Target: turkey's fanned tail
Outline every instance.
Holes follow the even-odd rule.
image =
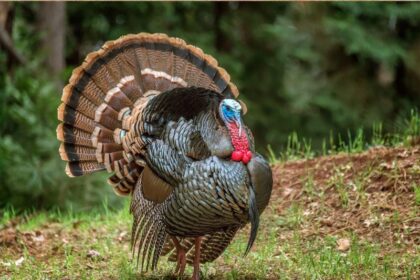
[[[141,118],[143,110],[151,98],[159,94],[180,87],[200,87],[216,91],[227,97],[234,98],[239,95],[236,86],[230,82],[230,78],[226,71],[218,66],[214,58],[203,53],[201,49],[188,45],[181,39],[169,37],[163,34],[151,34],[141,33],[136,35],[126,35],[116,40],[105,43],[100,50],[90,53],[82,65],[74,70],[68,84],[63,90],[62,103],[58,109],[58,119],[62,122],[57,128],[57,137],[63,143],[60,149],[60,157],[67,162],[66,173],[70,176],[79,176],[102,170],[114,173],[108,180],[118,194],[123,195],[131,193],[143,169],[145,163],[142,154],[143,144],[139,136],[128,135],[135,121]]]

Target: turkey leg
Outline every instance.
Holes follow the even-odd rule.
[[[177,265],[175,271],[181,277],[183,274],[185,269],[186,263],[186,254],[185,250],[181,245],[177,238],[173,236],[171,236],[171,238],[175,245],[177,252]]]
[[[197,237],[195,240],[195,253],[193,267],[193,274],[191,279],[194,280],[199,280],[200,272],[200,250],[202,237]]]

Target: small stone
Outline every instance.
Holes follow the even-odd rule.
[[[87,254],[87,257],[94,259],[94,258],[98,258],[100,255],[100,253],[98,251],[94,250],[89,250]]]

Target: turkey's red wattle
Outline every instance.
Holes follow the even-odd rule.
[[[230,134],[232,143],[234,147],[234,151],[232,152],[231,159],[234,161],[241,161],[245,164],[246,164],[250,161],[252,157],[252,153],[249,149],[249,145],[247,136],[244,130],[241,131],[241,135],[239,135],[239,128],[235,122],[230,122],[232,123],[228,123],[228,127]]]
[[[244,155],[245,154],[241,151],[233,151],[231,157],[232,160],[237,161],[241,161]]]

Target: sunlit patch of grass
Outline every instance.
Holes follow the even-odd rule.
[[[418,111],[413,109],[410,114],[403,121],[399,128],[392,133],[384,134],[382,123],[374,123],[369,134],[364,128],[360,128],[353,132],[348,130],[346,135],[337,134],[331,131],[328,137],[322,141],[321,147],[317,151],[312,145],[311,141],[297,134],[297,132],[291,132],[283,148],[280,153],[275,153],[270,146],[267,147],[268,153],[268,158],[271,163],[275,163],[293,160],[306,159],[310,159],[319,156],[331,155],[341,153],[358,153],[369,148],[379,146],[410,146],[416,138],[420,137],[420,117]]]
[[[420,206],[420,185],[417,185],[413,183],[414,194],[415,200],[415,204],[418,206]]]
[[[33,230],[43,224],[50,218],[46,212],[41,212],[37,214],[25,214],[25,218],[24,218],[26,222],[22,223],[18,225],[18,229],[22,231],[28,231]]]
[[[8,207],[1,210],[0,211],[0,229],[5,225],[11,220],[16,217],[16,213],[13,207]]]
[[[322,237],[317,235],[308,239],[298,230],[305,222],[302,208],[297,204],[293,204],[280,216],[270,209],[262,216],[260,230],[254,247],[248,256],[244,257],[249,228],[247,227],[239,233],[223,255],[213,263],[202,265],[202,279],[391,279],[400,278],[415,279],[418,275],[417,269],[419,258],[409,254],[403,256],[381,255],[379,245],[360,240],[356,235],[350,235],[351,247],[345,252],[337,250],[337,237],[333,236]],[[10,263],[10,267],[0,264],[0,271],[5,275],[14,279],[26,279],[30,275],[32,279],[60,279],[64,278],[81,279],[177,279],[173,276],[174,264],[168,263],[164,256],[160,261],[158,271],[140,274],[131,258],[129,238],[118,240],[121,233],[130,230],[131,219],[126,206],[124,210],[99,214],[95,213],[86,213],[80,216],[60,214],[42,214],[38,217],[34,214],[34,222],[24,225],[25,230],[43,230],[42,226],[52,220],[60,227],[56,230],[65,233],[59,238],[67,238],[66,242],[61,241],[56,244],[62,244],[57,248],[46,247],[47,259],[31,255],[29,250],[25,249],[22,254],[24,261],[19,265],[13,264],[20,256],[7,251],[2,251],[1,263]],[[100,255],[96,258],[87,257],[89,250],[96,250]],[[185,279],[193,272],[188,266]]]
[[[312,173],[308,173],[306,177],[303,182],[303,187],[304,191],[308,196],[313,197],[319,196],[322,195],[322,194],[316,191],[315,192],[315,187],[314,176]]]
[[[328,180],[328,185],[335,188],[339,196],[340,200],[341,203],[343,207],[347,207],[349,204],[349,192],[348,188],[351,187],[346,181],[345,183],[345,171],[351,169],[351,164],[343,166],[337,167],[336,167],[333,174]]]

